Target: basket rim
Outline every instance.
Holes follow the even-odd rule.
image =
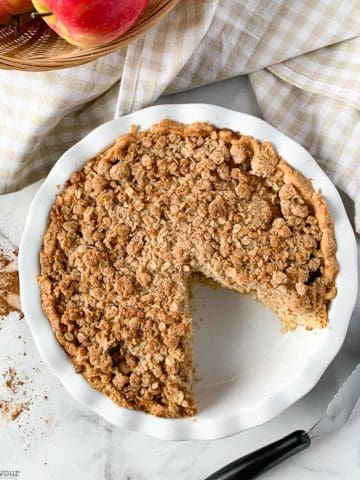
[[[102,46],[83,49],[77,48],[72,52],[66,53],[57,57],[48,58],[43,55],[36,56],[31,56],[27,58],[18,58],[5,55],[0,55],[0,69],[10,69],[28,71],[42,71],[60,69],[73,67],[88,63],[126,46],[143,35],[156,24],[173,9],[180,0],[168,0],[158,5],[154,10],[151,17],[142,24],[138,22],[120,38]]]

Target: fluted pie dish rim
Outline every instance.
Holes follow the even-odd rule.
[[[52,170],[32,202],[20,247],[19,264],[22,306],[37,347],[43,359],[73,396],[114,424],[127,429],[139,431],[160,438],[172,440],[220,438],[260,424],[275,417],[311,389],[316,383],[341,346],[344,339],[356,297],[356,247],[355,238],[338,193],[333,185],[313,159],[301,146],[258,118],[212,105],[189,104],[185,105],[163,105],[142,110],[100,126],[62,156]],[[119,135],[127,132],[133,123],[144,129],[165,117],[187,123],[206,121],[220,128],[229,128],[252,136],[262,141],[270,141],[283,158],[307,177],[312,179],[315,189],[320,189],[327,201],[334,221],[335,233],[338,245],[337,258],[340,268],[336,283],[338,294],[332,302],[329,312],[329,326],[319,331],[286,334],[299,336],[299,347],[304,346],[304,354],[301,362],[289,355],[284,346],[285,359],[278,354],[274,356],[273,368],[267,364],[268,376],[274,371],[272,387],[262,385],[261,375],[254,374],[254,383],[259,376],[259,385],[248,386],[249,392],[236,402],[236,388],[240,388],[241,379],[229,384],[234,391],[208,408],[201,409],[201,394],[199,414],[195,417],[171,420],[155,417],[141,412],[118,407],[102,394],[92,389],[82,377],[74,372],[66,354],[56,341],[49,323],[42,311],[36,277],[39,273],[38,257],[52,204],[63,183],[88,160],[111,145]],[[251,396],[251,387],[256,391],[256,398]],[[203,385],[209,396],[212,390]],[[306,345],[307,339],[311,342],[311,348]]]

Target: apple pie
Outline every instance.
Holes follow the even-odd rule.
[[[336,294],[335,281],[338,269],[333,224],[325,201],[308,180],[278,155],[270,143],[258,141],[252,137],[204,123],[183,124],[166,119],[144,131],[133,127],[129,133],[121,136],[111,148],[90,160],[68,180],[52,207],[40,255],[41,271],[39,278],[42,306],[59,342],[68,354],[77,372],[82,374],[92,386],[121,406],[171,418],[196,415],[197,405],[193,390],[194,363],[190,298],[192,281],[199,276],[219,285],[256,298],[276,314],[286,330],[300,325],[312,329],[327,326],[329,303]]]

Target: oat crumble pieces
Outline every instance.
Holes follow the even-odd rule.
[[[300,324],[312,329],[327,325],[328,302],[336,295],[335,278],[337,273],[336,250],[332,221],[323,197],[314,191],[310,182],[280,158],[268,142],[261,143],[251,137],[203,123],[185,125],[169,120],[164,120],[141,133],[134,127],[129,134],[121,136],[111,148],[86,163],[82,169],[72,175],[53,205],[40,256],[41,272],[39,279],[43,309],[50,321],[58,340],[67,352],[77,372],[83,374],[92,386],[104,393],[119,405],[166,417],[193,416],[198,410],[192,387],[193,377],[192,326],[190,306],[191,280],[199,274],[224,287],[252,295],[274,311],[288,330]]]

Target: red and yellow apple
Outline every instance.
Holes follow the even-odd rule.
[[[133,25],[146,7],[148,0],[33,0],[33,4],[38,13],[42,15],[44,20],[53,30],[70,43],[82,47],[98,46],[117,39]]]
[[[6,24],[10,23],[12,17],[18,15],[22,14],[33,9],[33,5],[31,0],[0,0],[0,24]]]

